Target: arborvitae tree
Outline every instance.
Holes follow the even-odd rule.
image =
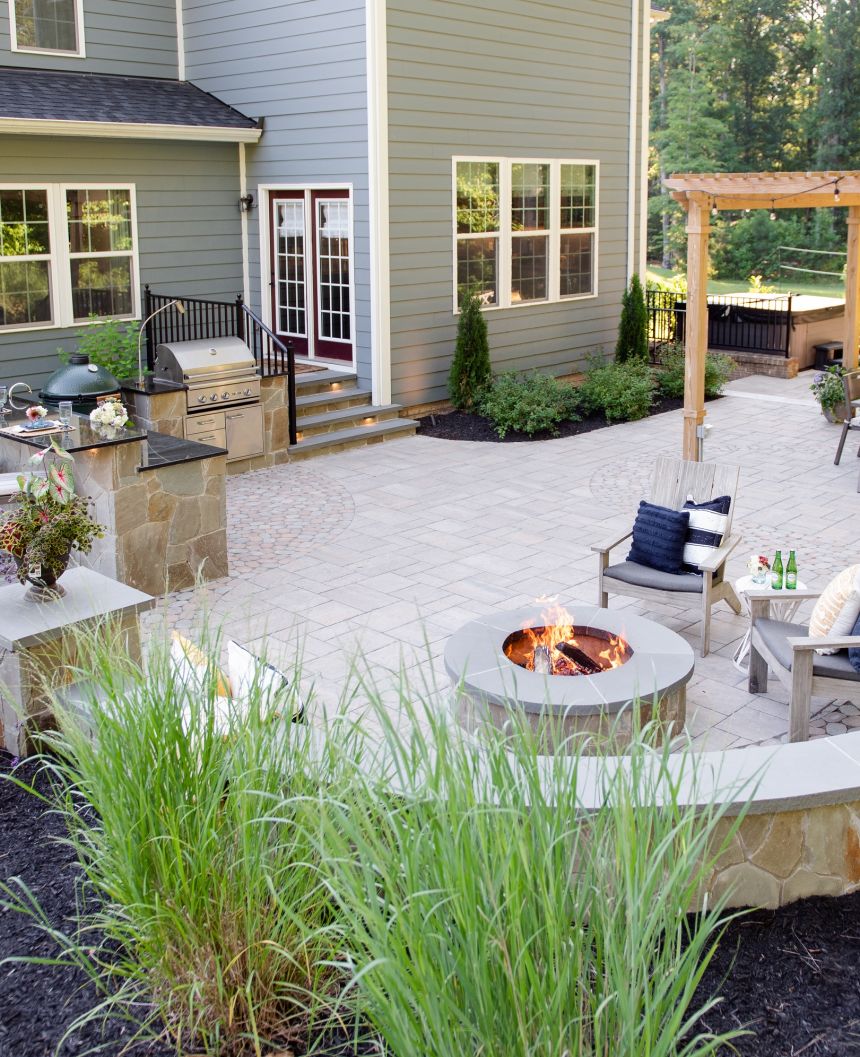
[[[492,373],[490,359],[487,325],[481,311],[481,301],[473,294],[465,297],[462,303],[454,356],[449,375],[448,388],[450,399],[456,408],[470,410],[475,406],[481,392],[490,382]]]
[[[622,297],[622,308],[615,354],[615,362],[625,362],[629,360],[640,360],[647,361],[649,352],[648,341],[648,319],[645,295],[638,274],[634,273],[629,284]]]

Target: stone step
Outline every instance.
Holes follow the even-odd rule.
[[[345,407],[319,414],[302,416],[298,421],[300,438],[306,438],[310,436],[351,427],[366,426],[376,421],[389,420],[397,417],[402,405],[375,405],[371,404]]]
[[[329,391],[336,391],[353,388],[357,385],[357,377],[355,373],[328,369],[324,370],[296,374],[296,389],[297,395],[309,395]]]
[[[335,411],[348,407],[370,405],[372,397],[371,391],[351,387],[335,391],[328,390],[307,395],[297,395],[296,403],[297,415],[299,419],[306,415],[318,415],[324,412]]]
[[[363,426],[354,427],[313,435],[288,448],[290,461],[328,454],[346,449],[413,435],[420,424],[414,419],[395,418]]]

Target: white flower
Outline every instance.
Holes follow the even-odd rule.
[[[123,405],[117,401],[106,401],[90,413],[90,422],[97,427],[105,427],[120,428],[125,425],[128,420],[128,414]]]

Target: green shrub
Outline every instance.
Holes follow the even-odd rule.
[[[579,420],[576,412],[578,397],[575,388],[548,375],[535,372],[523,375],[511,371],[498,375],[485,391],[479,403],[479,411],[493,422],[499,436],[503,438],[508,431],[522,432],[531,436],[537,433],[547,431],[555,435],[558,431],[558,423],[567,420]]]
[[[481,302],[477,296],[468,294],[461,306],[455,351],[449,375],[448,390],[451,401],[455,408],[470,410],[478,403],[483,389],[491,382],[491,369],[487,326],[481,310]]]
[[[76,333],[77,343],[75,352],[87,355],[90,361],[106,369],[119,380],[138,376],[138,337],[140,329],[140,323],[136,321],[122,322],[115,320],[107,320],[81,329]],[[67,350],[60,348],[56,351],[62,363],[67,363],[70,354]],[[97,316],[91,316],[91,320],[97,320]]]
[[[657,371],[657,384],[661,395],[670,398],[680,398],[684,397],[685,379],[685,354],[683,345],[665,346],[661,364]],[[706,360],[705,373],[705,396],[712,397],[720,395],[728,381],[735,366],[734,361],[728,356],[716,353],[709,353]]]
[[[379,1051],[399,1057],[463,1057],[467,1055],[608,1055],[674,1057],[720,1053],[730,1034],[717,1039],[700,1022],[715,1000],[694,995],[723,927],[725,894],[695,918],[687,915],[719,851],[733,838],[717,835],[723,809],[707,805],[700,815],[687,791],[708,780],[693,753],[652,747],[647,732],[631,746],[627,768],[613,768],[611,758],[565,753],[540,757],[538,739],[512,709],[509,730],[483,732],[479,743],[458,736],[437,709],[407,705],[406,692],[397,718],[380,709],[385,750],[400,795],[395,799],[374,775],[358,775],[349,802],[326,801],[320,840],[343,931],[342,958],[352,969],[357,1009],[382,1044]],[[598,807],[583,805],[591,789],[599,789]],[[730,835],[738,822],[723,820]]]
[[[308,757],[307,727],[264,714],[260,687],[253,688],[247,715],[232,714],[226,728],[213,721],[219,706],[216,664],[218,641],[203,644],[211,665],[200,691],[180,681],[163,641],[152,642],[145,674],[125,653],[118,634],[112,648],[81,638],[79,659],[86,676],[104,689],[104,701],[91,694],[84,707],[92,716],[91,730],[60,710],[61,731],[45,735],[51,754],[44,760],[55,780],[55,807],[63,816],[83,873],[85,898],[75,932],[64,939],[65,959],[76,961],[100,988],[105,1009],[94,1008],[88,1019],[110,1012],[135,1022],[147,1011],[150,1022],[137,1026],[142,1036],[166,1033],[178,1049],[194,1039],[194,1053],[242,1055],[282,1048],[305,1027],[335,975],[329,964],[334,952],[327,929],[330,906],[314,863],[312,840],[297,823],[305,794],[315,795],[325,779]],[[17,892],[18,905],[39,912],[27,892]],[[282,703],[282,716],[293,715],[294,691]],[[6,888],[7,901],[15,902],[16,892]]]
[[[648,338],[648,317],[645,296],[638,274],[634,273],[629,284],[622,297],[622,307],[615,353],[615,362],[625,362],[629,360],[647,361],[649,353]]]
[[[647,417],[654,397],[655,381],[651,368],[645,363],[635,360],[619,363],[606,363],[598,359],[592,362],[579,389],[580,400],[583,408],[590,412],[603,412],[608,422],[627,421]]]

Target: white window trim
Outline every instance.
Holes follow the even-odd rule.
[[[600,167],[599,159],[514,157],[493,155],[476,156],[468,155],[452,157],[452,292],[453,314],[458,316],[460,311],[457,292],[458,239],[497,237],[499,241],[498,272],[498,300],[496,304],[482,306],[482,311],[491,312],[500,310],[533,308],[555,303],[595,299],[599,296]],[[490,162],[499,164],[500,226],[498,233],[458,233],[457,228],[457,164],[465,162]],[[549,229],[513,233],[511,222],[511,169],[513,164],[542,164],[550,166],[550,225]],[[511,249],[513,237],[542,236],[548,237],[548,295],[545,299],[512,302],[511,295],[512,254]],[[586,165],[595,167],[595,222],[592,228],[560,228],[560,171],[562,165]],[[560,253],[561,235],[571,233],[594,235],[593,289],[590,293],[560,296]]]
[[[17,39],[17,29],[15,7],[15,0],[8,0],[11,50],[17,52],[42,55],[86,58],[85,43],[83,5],[83,0],[76,0],[75,6],[77,50],[49,49],[24,46],[19,45]]]
[[[9,182],[0,184],[0,190],[46,190],[48,202],[48,229],[52,249],[49,259],[49,273],[52,321],[47,323],[31,323],[0,326],[0,339],[5,334],[29,331],[58,330],[98,325],[107,318],[74,320],[71,278],[71,261],[73,256],[70,252],[66,210],[66,191],[71,190],[105,190],[116,189],[129,191],[133,246],[131,255],[124,251],[104,251],[74,254],[75,258],[131,256],[131,273],[132,314],[109,317],[121,320],[141,319],[139,252],[136,193],[135,185],[117,181],[108,183],[73,182],[64,184]],[[29,259],[21,257],[8,260],[22,260]]]

